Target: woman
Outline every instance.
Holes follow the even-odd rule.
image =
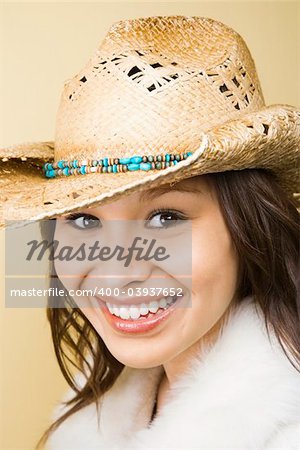
[[[172,16],[123,21],[113,25],[95,55],[83,70],[65,85],[57,120],[54,156],[44,153],[44,173],[32,169],[32,160],[24,164],[8,161],[4,210],[7,219],[19,221],[54,219],[40,224],[43,237],[65,248],[95,248],[115,239],[123,258],[130,230],[147,233],[165,246],[166,258],[133,259],[116,274],[116,262],[88,255],[68,262],[58,257],[52,264],[52,287],[59,287],[66,291],[62,301],[49,301],[48,315],[56,353],[62,372],[72,388],[55,413],[55,422],[45,436],[50,449],[82,448],[145,449],[189,448],[298,449],[300,440],[300,359],[299,308],[297,292],[299,255],[299,215],[294,195],[299,189],[297,170],[300,112],[288,105],[265,106],[252,58],[242,38],[225,25],[207,18]],[[47,144],[27,148],[26,157],[39,159]],[[4,151],[5,158],[22,156],[18,147]],[[70,362],[80,370],[75,379],[70,370]],[[20,201],[16,195],[18,188],[27,185]],[[155,291],[154,303],[150,293],[151,288],[170,291]],[[81,298],[80,291],[90,292]]]

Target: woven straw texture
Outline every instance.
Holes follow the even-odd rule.
[[[208,18],[176,16],[167,16],[120,21],[111,27],[96,52],[81,71],[64,85],[57,116],[55,141],[19,145],[1,150],[0,183],[3,220],[36,220],[111,201],[129,193],[205,173],[250,168],[262,168],[271,170],[290,197],[299,192],[300,111],[289,105],[265,105],[254,62],[244,41],[235,31],[221,23]],[[193,156],[168,169],[120,173],[101,173],[44,179],[41,168],[42,163],[54,160],[117,158],[138,155],[156,155],[193,151]]]

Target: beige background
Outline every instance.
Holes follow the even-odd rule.
[[[254,58],[267,104],[274,103],[286,103],[300,106],[300,60],[299,56],[300,4],[296,2],[253,1],[165,2],[136,2],[130,3],[122,1],[118,3],[108,2],[34,2],[1,2],[1,88],[0,147],[19,142],[53,139],[55,116],[64,81],[77,73],[95,50],[111,24],[120,19],[144,16],[177,14],[206,16],[220,20],[232,27],[244,37]],[[66,388],[53,354],[49,329],[45,316],[45,311],[40,309],[4,309],[4,295],[2,295],[1,332],[1,422],[2,434],[1,450],[16,449],[33,449],[36,441],[47,424],[52,410]],[[4,232],[0,235],[2,252],[1,279],[4,280]]]

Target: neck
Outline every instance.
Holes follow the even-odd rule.
[[[218,321],[213,325],[210,330],[206,333],[197,341],[184,351],[180,352],[177,356],[163,365],[164,369],[164,373],[161,381],[170,388],[175,381],[183,375],[185,371],[189,364],[195,357],[200,358],[204,348],[211,346],[215,343],[218,338],[221,329],[230,312],[231,312],[231,308],[228,308]]]

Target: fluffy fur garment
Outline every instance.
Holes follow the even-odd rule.
[[[265,327],[263,315],[254,303],[252,297],[247,297],[231,314],[213,346],[202,349],[201,354],[191,362],[185,373],[171,388],[171,398],[163,407],[159,416],[149,425],[157,384],[163,372],[163,366],[146,369],[134,369],[126,366],[113,386],[102,398],[99,428],[97,418],[95,404],[90,405],[71,416],[50,436],[48,443],[49,450],[109,450],[183,449],[220,450],[300,450],[300,373],[293,367],[284,354],[275,336],[271,333],[269,338]],[[61,402],[55,409],[53,418],[57,418],[65,410]],[[74,393],[70,388],[63,400],[70,398]],[[80,374],[77,378],[77,385],[83,385],[83,378]]]

